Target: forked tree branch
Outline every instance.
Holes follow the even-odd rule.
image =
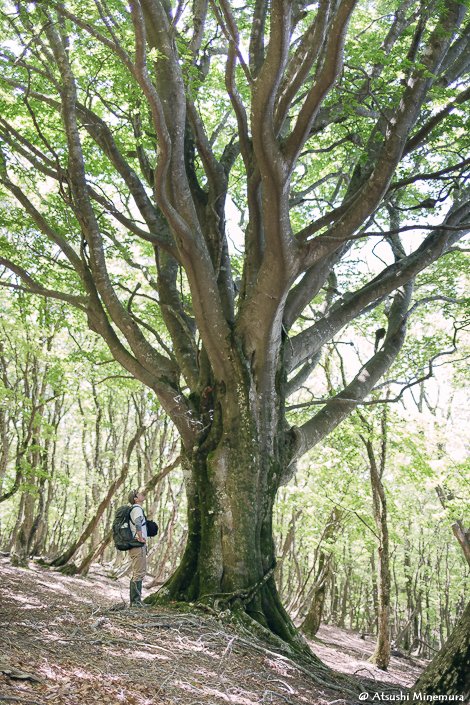
[[[349,202],[341,207],[341,215],[332,227],[324,234],[305,244],[302,265],[303,270],[308,269],[312,264],[336,249],[339,241],[348,239],[376,209],[387,190],[397,165],[402,157],[407,138],[418,117],[420,108],[433,82],[432,76],[439,68],[452,37],[462,20],[461,5],[453,0],[441,18],[441,24],[432,32],[426,47],[422,52],[421,61],[408,80],[395,115],[391,121],[384,141],[377,156],[382,169],[374,169]],[[307,231],[298,234],[305,238]]]
[[[341,423],[373,389],[376,383],[385,372],[389,369],[399,353],[405,339],[407,312],[413,289],[413,282],[409,281],[404,288],[396,292],[389,316],[389,324],[382,348],[365,364],[354,378],[341,392],[326,403],[323,409],[301,426],[293,429],[296,442],[293,447],[295,457],[299,457],[304,454]]]

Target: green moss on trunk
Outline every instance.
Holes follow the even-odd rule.
[[[413,692],[434,695],[456,695],[463,696],[463,701],[467,703],[470,696],[470,603],[469,603],[446,643],[425,670],[414,686]]]

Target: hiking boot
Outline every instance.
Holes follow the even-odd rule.
[[[136,581],[130,580],[130,606],[140,608],[147,608],[150,606],[143,603],[141,598],[142,594],[142,580]]]
[[[137,606],[137,607],[141,606],[141,588],[142,582],[140,581],[136,581],[130,580],[130,606],[133,607]],[[139,582],[140,582],[140,590],[139,587]]]
[[[144,602],[142,602],[142,580],[138,581],[137,580],[137,584],[139,592],[140,600],[138,606],[142,608],[148,609],[151,608],[151,605],[147,604]]]

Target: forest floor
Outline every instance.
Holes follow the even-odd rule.
[[[359,701],[320,684],[313,674],[282,654],[201,612],[183,612],[166,608],[138,610],[126,609],[128,578],[113,582],[97,565],[87,578],[69,577],[31,562],[29,569],[13,568],[7,558],[0,558],[0,703],[24,703],[28,705],[188,705],[352,705]],[[369,701],[374,700],[372,692],[394,687],[397,693],[415,681],[425,664],[411,659],[393,657],[388,672],[384,673],[367,661],[374,648],[374,639],[325,625],[311,644],[312,650],[327,664],[338,671],[368,679]]]

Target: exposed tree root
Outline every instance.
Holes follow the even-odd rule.
[[[315,683],[324,688],[339,692],[344,696],[351,697],[357,699],[358,694],[364,690],[363,684],[357,680],[332,670],[319,659],[311,650],[308,644],[301,634],[294,628],[288,641],[284,640],[247,613],[242,597],[231,594],[212,596],[205,596],[203,600],[192,603],[182,602],[174,602],[163,592],[153,594],[145,599],[146,604],[172,606],[177,610],[190,613],[195,610],[202,611],[215,617],[223,623],[229,625],[239,633],[240,639],[256,650],[283,656],[291,660],[297,668],[313,679]]]

